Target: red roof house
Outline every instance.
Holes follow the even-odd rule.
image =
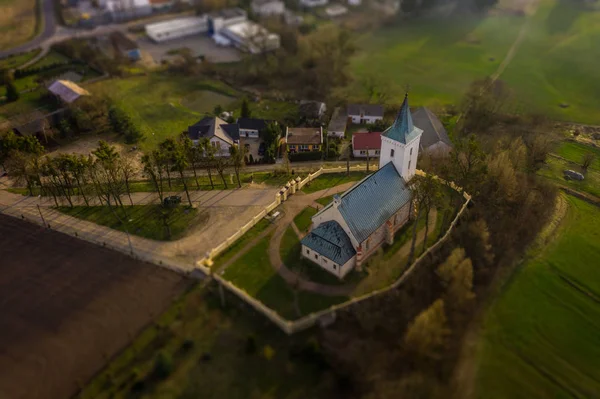
[[[354,133],[352,137],[352,144],[354,157],[361,158],[367,158],[367,149],[369,157],[379,157],[381,146],[381,132],[360,132],[358,133]]]

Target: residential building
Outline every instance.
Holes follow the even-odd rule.
[[[355,158],[367,158],[367,153],[370,158],[379,158],[380,154],[381,146],[381,132],[361,132],[359,133],[354,133],[352,136],[352,142],[353,154]]]
[[[347,13],[348,12],[348,8],[340,4],[331,4],[333,5],[329,6],[325,9],[325,13],[328,17],[333,18],[338,17]]]
[[[446,130],[441,122],[436,116],[435,114],[425,107],[422,107],[412,112],[412,117],[415,125],[424,131],[420,142],[420,151],[436,155],[448,155],[452,148],[452,143],[450,140]]]
[[[208,16],[208,31],[210,35],[218,33],[227,26],[241,23],[247,20],[247,12],[240,8],[229,8],[212,12]]]
[[[121,31],[115,31],[109,35],[109,39],[112,45],[114,50],[121,55],[133,61],[141,60],[141,53],[139,47],[136,42],[129,37]]]
[[[90,95],[90,93],[73,82],[66,80],[57,80],[48,86],[49,92],[53,94],[59,98],[63,102],[69,104],[75,101],[82,96]]]
[[[326,109],[326,104],[322,102],[309,100],[301,100],[299,107],[299,113],[302,118],[307,119],[314,119],[312,120],[321,119],[325,115]]]
[[[259,138],[260,134],[267,126],[271,121],[266,120],[262,119],[250,118],[238,118],[237,123],[239,127],[239,134],[241,138]]]
[[[285,13],[285,2],[278,0],[253,0],[251,4],[251,8],[253,13],[260,16],[266,16],[281,15]]]
[[[288,151],[294,153],[302,152],[321,151],[323,140],[323,136],[322,127],[316,128],[286,128],[286,142]]]
[[[347,118],[346,116],[340,107],[335,108],[327,130],[327,136],[333,137],[344,138],[347,125]]]
[[[237,124],[230,124],[217,117],[206,117],[193,125],[188,127],[188,136],[192,141],[196,145],[200,144],[202,140],[207,139],[216,150],[215,156],[221,156],[228,157],[230,154],[230,147],[234,145],[238,145],[240,140],[239,127]]]
[[[352,123],[359,124],[370,124],[374,123],[379,120],[383,120],[384,114],[384,108],[382,105],[370,104],[349,104],[347,108],[347,114],[348,118],[352,120]]]
[[[311,8],[324,6],[328,4],[328,0],[300,0],[299,2],[300,6],[306,7],[307,8]]]
[[[412,216],[412,194],[408,184],[415,172],[422,130],[414,126],[406,96],[399,113],[393,124],[381,134],[380,170],[368,176],[341,195],[335,195],[332,202],[312,217],[311,231],[301,241],[301,255],[341,279],[354,268],[361,268],[363,263],[385,243],[389,245],[393,244],[395,234]]]
[[[223,27],[217,34],[229,39],[236,48],[254,54],[259,54],[265,52],[274,50],[280,47],[280,39],[279,35],[269,32],[263,27],[251,21],[245,21]]]
[[[209,27],[208,17],[205,15],[200,16],[180,18],[146,25],[145,28],[146,35],[154,42],[159,43],[174,39],[176,39],[193,35],[199,35],[208,31]]]

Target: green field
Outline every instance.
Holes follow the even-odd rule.
[[[56,208],[62,213],[121,231],[127,231],[131,234],[155,240],[175,240],[183,237],[190,228],[200,226],[207,221],[208,215],[204,213],[199,214],[197,209],[191,209],[181,206],[173,209],[169,215],[168,223],[172,234],[168,236],[168,231],[163,222],[162,212],[163,208],[157,205],[135,205],[126,207],[127,215],[121,210],[117,210],[118,217],[105,207],[97,206],[85,207],[87,206],[63,207]],[[128,220],[126,226],[122,221]]]
[[[194,77],[185,77],[156,73],[124,79],[113,79],[101,81],[90,85],[86,88],[95,95],[106,95],[129,114],[145,135],[145,139],[141,144],[142,148],[152,148],[164,139],[181,133],[187,130],[188,126],[200,120],[208,113],[212,112],[216,104],[225,107],[235,100],[236,93],[224,84]]]
[[[588,153],[594,154],[596,158],[592,164],[591,163],[590,169],[600,170],[600,148],[587,145],[580,143],[569,141],[563,141],[559,147],[556,151],[556,154],[574,163],[581,164],[584,155]]]
[[[487,399],[502,398],[588,398],[597,397],[600,390],[600,283],[598,276],[600,269],[600,208],[568,196],[569,209],[553,242],[534,258],[528,260],[512,278],[500,296],[489,310],[484,321],[480,353],[480,368],[477,378],[478,397]]]
[[[365,100],[366,91],[362,83],[365,77],[375,77],[390,94],[389,103],[400,103],[407,83],[410,87],[413,106],[457,103],[471,82],[494,73],[506,55],[526,20],[530,18],[527,31],[512,61],[500,77],[513,91],[522,108],[546,113],[554,118],[589,123],[600,123],[600,98],[596,95],[600,90],[600,68],[596,68],[600,55],[600,47],[596,45],[600,39],[600,13],[584,9],[583,3],[542,0],[534,16],[503,15],[501,10],[486,18],[466,17],[447,17],[442,20],[428,20],[420,19],[404,20],[395,26],[362,35],[357,42],[359,50],[351,60],[351,73],[355,79],[353,84],[341,89],[339,94],[353,101]],[[562,103],[569,104],[567,108],[558,107]]]
[[[259,235],[264,231],[272,225],[267,219],[261,219],[259,222],[238,239],[225,250],[214,259],[213,269],[216,269],[223,265],[233,257],[251,241]]]

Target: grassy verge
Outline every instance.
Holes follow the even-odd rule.
[[[167,398],[226,398],[237,399],[248,398],[249,392],[256,398],[274,397],[283,399],[331,397],[322,383],[322,370],[313,363],[300,360],[292,355],[313,341],[312,332],[289,336],[284,334],[245,307],[236,306],[240,303],[235,297],[227,297],[227,307],[221,308],[213,296],[196,286],[174,302],[170,308],[148,327],[118,356],[82,390],[79,399],[125,399],[134,397],[150,399]],[[154,371],[158,352],[164,353],[172,364],[172,370],[167,379],[156,379]],[[265,356],[267,346],[271,349],[271,357]]]
[[[593,397],[600,389],[600,369],[597,364],[600,357],[600,307],[597,302],[600,297],[600,282],[597,278],[600,255],[600,232],[591,226],[600,226],[600,209],[583,201],[568,196],[569,209],[553,243],[525,263],[512,278],[501,295],[488,311],[484,321],[480,349],[480,368],[477,378],[477,397],[493,399],[497,398],[562,397]]]
[[[262,219],[247,232],[224,251],[215,258],[212,268],[216,269],[229,261],[240,250],[245,247],[248,243],[259,235],[264,231],[272,225],[267,219]]]
[[[271,265],[268,254],[269,243],[271,236],[269,235],[261,240],[251,249],[226,269],[223,277],[243,289],[250,295],[254,297],[284,317],[290,319],[295,319],[302,316],[328,307],[334,304],[346,301],[346,297],[328,297],[302,291],[298,293],[298,312],[294,304],[295,298],[294,290],[280,277]]]
[[[340,185],[345,183],[352,182],[360,180],[366,176],[366,172],[352,172],[348,175],[345,173],[331,173],[323,174],[312,181],[301,189],[306,193],[313,193],[322,190]]]
[[[322,197],[316,200],[316,202],[324,206],[324,207],[328,205],[332,202],[333,198],[333,195],[328,196]]]
[[[312,223],[311,219],[318,211],[314,208],[309,206],[303,210],[294,218],[294,222],[297,228],[302,232],[307,232],[310,227]]]
[[[184,236],[188,229],[201,225],[207,221],[207,215],[203,213],[199,214],[197,209],[192,209],[181,206],[169,211],[168,222],[171,234],[169,235],[163,221],[163,208],[158,205],[135,205],[126,207],[126,213],[121,209],[117,210],[118,218],[106,207],[97,206],[85,207],[87,206],[63,207],[56,208],[62,213],[114,229],[121,231],[127,231],[131,234],[146,238],[157,240],[175,240]],[[122,221],[128,220],[126,226]]]
[[[40,49],[36,49],[28,52],[19,54],[6,58],[0,60],[0,69],[15,69],[28,62],[38,55],[41,51]]]

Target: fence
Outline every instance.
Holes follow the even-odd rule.
[[[410,276],[422,260],[429,254],[437,249],[446,241],[470,202],[471,196],[453,183],[434,176],[435,179],[461,193],[465,201],[443,236],[433,245],[417,258],[399,278],[389,286],[358,297],[352,298],[348,301],[308,315],[293,321],[287,320],[261,302],[230,282],[217,275],[212,275],[214,280],[267,318],[289,335],[305,330],[315,325],[319,320],[328,316],[334,316],[337,311],[397,288]],[[276,201],[262,211],[236,233],[208,253],[208,259],[214,257],[230,246],[236,240],[282,202],[283,197],[279,197]],[[342,173],[346,168],[340,167],[338,168],[324,169],[322,168],[303,179],[296,178],[295,182],[287,184],[291,186],[295,184],[298,190],[314,179],[325,173]],[[205,258],[198,263],[198,268],[205,274],[211,274],[211,270],[203,265],[209,260]],[[420,176],[427,176],[424,172],[417,170],[416,174]],[[358,165],[350,169],[359,170],[365,169]]]

